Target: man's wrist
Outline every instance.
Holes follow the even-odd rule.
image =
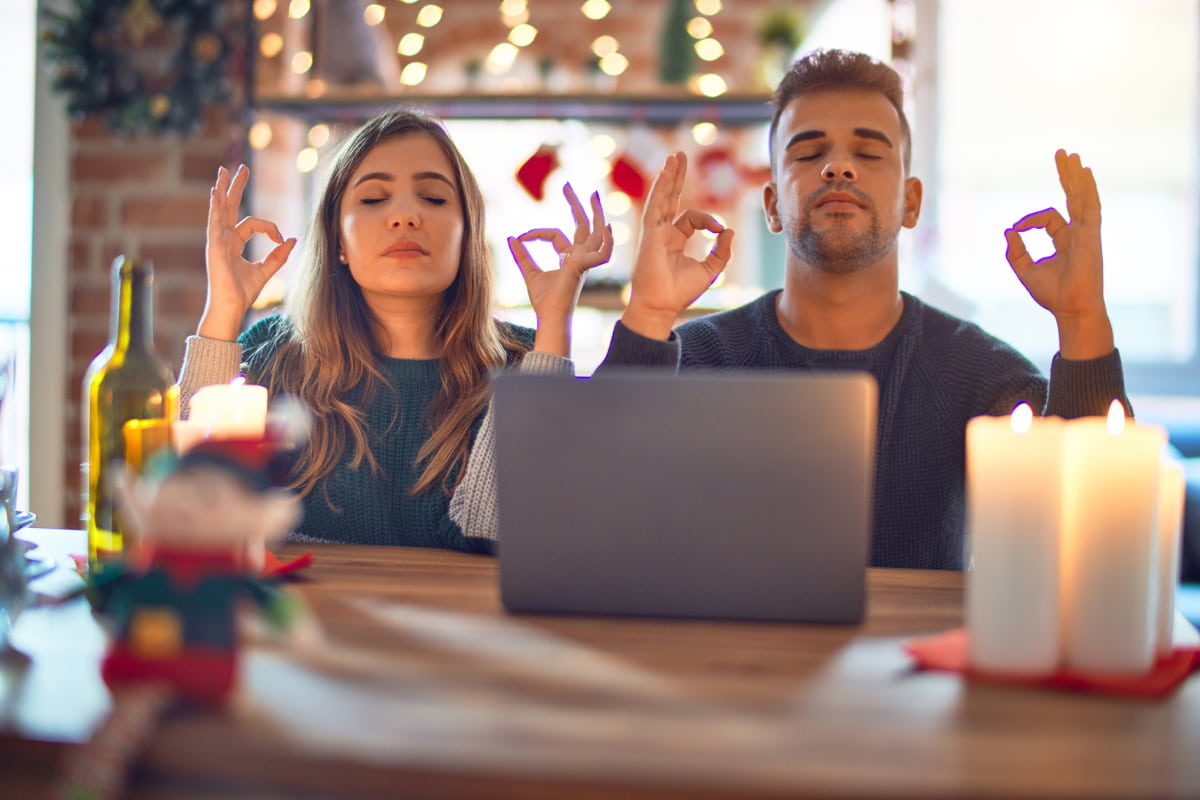
[[[675,324],[678,315],[675,313],[641,307],[631,302],[622,314],[621,321],[628,329],[644,337],[661,340],[669,339]]]
[[[1111,321],[1105,308],[1095,312],[1055,315],[1060,341],[1059,351],[1063,358],[1071,360],[1089,360],[1109,355],[1115,348],[1115,341]]]

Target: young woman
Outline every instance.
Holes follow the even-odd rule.
[[[474,177],[441,124],[418,109],[402,108],[374,117],[346,140],[332,163],[315,207],[301,267],[282,313],[241,332],[242,320],[266,282],[285,262],[296,244],[265,219],[235,216],[249,175],[244,165],[232,175],[222,167],[211,193],[207,247],[208,295],[196,336],[189,337],[180,381],[182,405],[199,386],[227,382],[242,371],[249,382],[266,385],[272,396],[296,396],[311,414],[311,434],[291,477],[303,501],[304,517],[293,539],[424,546],[491,552],[495,546],[494,468],[489,415],[490,373],[501,368],[570,374],[569,323],[586,270],[609,259],[613,240],[596,193],[591,196],[592,220],[568,185],[565,190],[577,226],[571,242],[561,232],[540,228],[508,242],[522,270],[538,321],[536,331],[497,321],[492,315],[492,268],[483,228],[483,197]],[[527,254],[525,241],[549,240],[559,254],[559,268],[541,271]],[[277,244],[261,262],[249,262],[241,255],[247,241],[261,232]]]

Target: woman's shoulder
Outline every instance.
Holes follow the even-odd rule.
[[[497,323],[499,331],[502,337],[516,340],[527,349],[532,349],[536,333],[535,329],[505,321],[498,320]]]
[[[270,344],[277,344],[289,338],[293,332],[292,324],[284,314],[276,314],[262,319],[254,323],[241,334],[238,340],[245,349],[257,348]]]
[[[510,366],[518,362],[523,354],[533,348],[536,330],[497,319],[497,329],[502,343],[506,352],[506,362]]]

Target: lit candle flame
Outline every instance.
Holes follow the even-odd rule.
[[[1010,422],[1012,429],[1015,433],[1022,434],[1027,432],[1031,429],[1033,420],[1033,411],[1029,404],[1025,402],[1021,402],[1015,406],[1010,418]]]
[[[230,381],[230,386],[241,386],[246,383],[246,379],[244,375],[238,375]]]
[[[1124,407],[1118,399],[1114,399],[1108,412],[1107,419],[1107,429],[1109,434],[1113,436],[1119,435],[1123,430],[1126,424]]]

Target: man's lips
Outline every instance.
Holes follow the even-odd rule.
[[[836,208],[854,207],[861,208],[864,204],[859,201],[858,198],[851,194],[843,192],[832,192],[819,198],[814,207],[820,207],[832,205]]]

